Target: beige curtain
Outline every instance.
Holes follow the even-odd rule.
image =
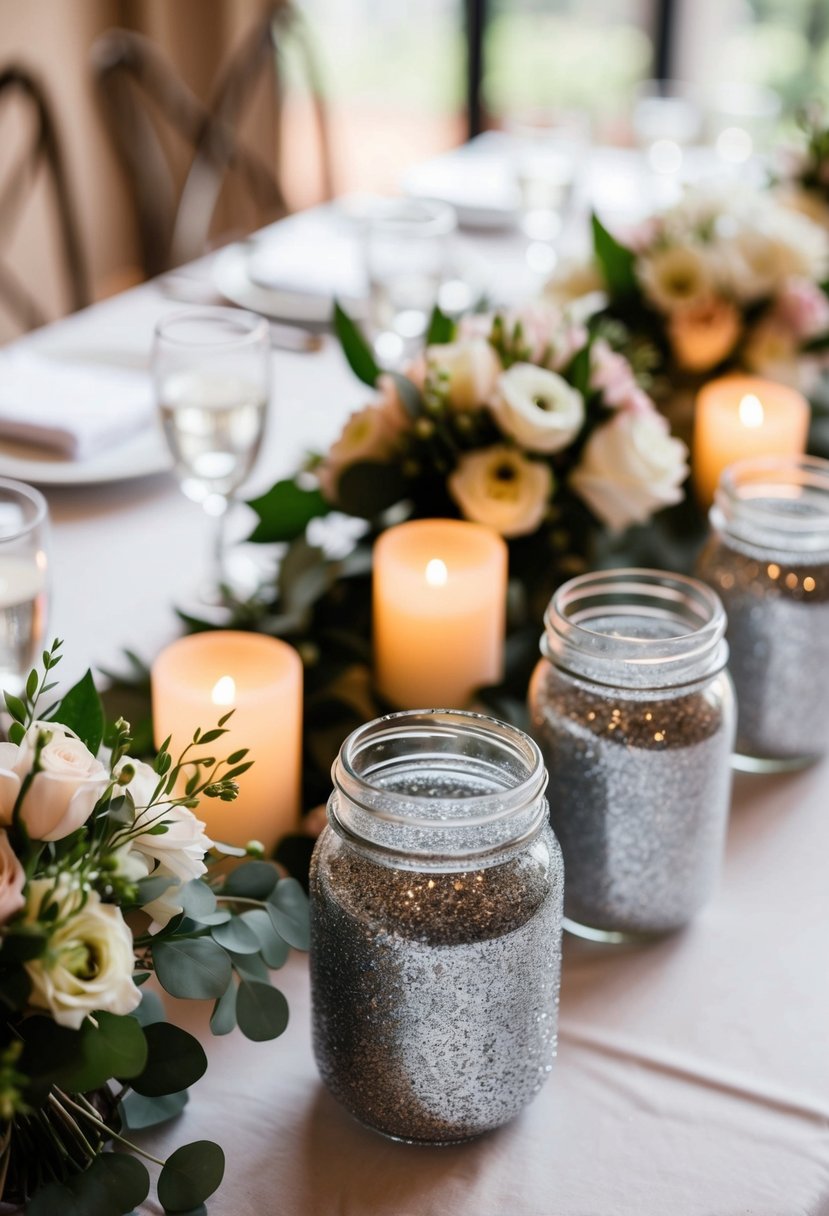
[[[36,73],[47,90],[56,112],[71,188],[76,203],[93,293],[98,299],[137,279],[134,221],[127,190],[104,127],[89,72],[89,48],[99,35],[115,25],[141,31],[156,41],[194,92],[205,100],[218,68],[264,10],[267,0],[0,0],[0,66],[16,63]],[[0,233],[0,254],[34,290],[52,317],[67,309],[56,271],[55,231],[48,201],[41,183],[23,219],[12,233]],[[265,79],[245,120],[244,137],[265,157],[276,147],[276,113],[272,91]],[[21,117],[12,109],[0,117],[0,184],[14,146],[21,136]],[[230,223],[235,212],[232,196],[223,199],[217,220],[220,227]],[[0,315],[0,341],[13,335],[14,327]]]

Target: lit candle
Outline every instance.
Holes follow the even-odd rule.
[[[467,522],[443,519],[414,521],[386,530],[374,545],[373,599],[375,676],[379,690],[388,701],[400,708],[464,708],[475,689],[502,679],[507,577],[507,547],[502,538],[483,526]]]
[[[809,405],[804,396],[789,386],[755,377],[734,375],[715,380],[704,386],[697,397],[695,417],[692,468],[697,495],[703,505],[710,505],[722,471],[729,465],[744,458],[767,455],[800,455],[805,451],[810,415]]]
[[[302,663],[294,648],[279,640],[251,633],[218,631],[201,633],[179,639],[163,651],[152,665],[152,700],[156,746],[172,735],[170,751],[175,760],[200,726],[204,733],[232,708],[235,712],[226,725],[228,733],[200,752],[221,757],[247,746],[253,767],[238,777],[239,795],[233,803],[203,797],[198,812],[213,839],[244,846],[250,839],[260,840],[268,851],[297,825],[300,803],[302,697]]]

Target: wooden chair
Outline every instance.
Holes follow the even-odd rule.
[[[259,210],[262,223],[281,217],[288,210],[280,180],[278,151],[272,162],[244,144],[239,135],[239,124],[264,73],[272,80],[277,115],[280,108],[282,44],[290,38],[300,51],[311,93],[322,162],[324,197],[332,197],[328,119],[314,54],[299,16],[289,0],[277,0],[269,8],[219,74],[205,106],[181,80],[153,42],[144,35],[121,29],[111,30],[95,42],[92,53],[93,70],[103,104],[103,112],[118,155],[128,177],[136,209],[143,269],[150,277],[200,255],[207,249],[211,223],[227,174],[238,174]],[[182,186],[177,185],[175,168],[163,135],[175,132],[192,150]]]
[[[3,183],[0,187],[0,301],[18,327],[27,330],[43,324],[49,319],[45,310],[20,275],[2,255],[2,250],[8,250],[33,191],[43,175],[54,203],[58,227],[59,251],[63,267],[68,302],[73,310],[85,306],[89,301],[88,281],[76,216],[68,184],[55,121],[44,89],[34,76],[23,67],[13,65],[0,70],[0,105],[12,104],[16,100],[32,117],[32,129],[21,150],[3,172]]]

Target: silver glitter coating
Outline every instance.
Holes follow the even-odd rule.
[[[829,554],[805,553],[751,544],[745,540],[714,536],[699,561],[698,574],[720,594],[728,617],[729,666],[739,701],[736,752],[744,757],[791,764],[815,759],[829,750],[829,586]]]
[[[327,828],[316,846],[311,869],[313,1037],[318,1068],[329,1089],[360,1121],[391,1137],[411,1142],[443,1144],[469,1139],[508,1121],[534,1096],[551,1070],[556,1047],[560,971],[563,873],[561,850],[547,825],[523,848],[507,850],[487,864],[471,870],[459,860],[455,870],[385,865]]]
[[[734,731],[734,695],[724,671],[680,688],[617,689],[566,674],[544,658],[537,666],[530,688],[531,728],[548,765],[551,822],[562,849],[566,868],[565,917],[597,935],[636,937],[666,933],[687,923],[711,895],[721,868],[731,782],[729,763]],[[649,622],[641,623],[640,637],[654,636]],[[633,632],[630,618],[625,619],[625,633]]]

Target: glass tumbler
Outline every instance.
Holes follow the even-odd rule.
[[[721,867],[730,793],[735,711],[732,687],[726,669],[725,615],[717,595],[694,579],[649,570],[623,569],[581,575],[558,588],[547,610],[539,662],[532,677],[529,696],[532,729],[547,763],[552,826],[561,844],[566,872],[565,927],[582,936],[607,941],[637,940],[660,935],[685,925],[710,897]]]
[[[0,479],[0,688],[18,695],[23,688],[28,673],[37,660],[46,640],[49,600],[49,520],[47,503],[40,492],[27,484],[7,479]]]
[[[829,751],[829,466],[829,461],[812,457],[759,457],[733,464],[722,475],[710,514],[712,534],[701,556],[696,572],[718,592],[727,612],[731,671],[737,695],[738,721],[735,767],[750,771],[779,771],[803,767]]]
[[[334,790],[328,805],[328,825],[316,845],[311,868],[311,971],[314,1051],[327,1087],[359,1121],[392,1138],[414,1143],[443,1144],[470,1139],[511,1119],[537,1092],[551,1071],[557,1036],[563,874],[560,850],[548,822],[545,767],[536,744],[519,730],[473,713],[433,710],[394,714],[361,727],[345,741],[333,769]]]

